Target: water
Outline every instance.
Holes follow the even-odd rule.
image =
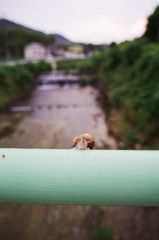
[[[112,149],[116,148],[116,143],[114,139],[109,136],[104,114],[97,99],[98,95],[98,90],[89,85],[81,89],[77,83],[60,85],[47,83],[43,85],[37,85],[29,98],[22,102],[18,103],[16,107],[22,107],[23,111],[19,113],[14,112],[12,117],[17,114],[20,114],[21,118],[14,126],[12,131],[6,136],[0,138],[0,147],[8,148],[42,148],[69,149],[72,141],[77,135],[84,133],[89,133],[93,135],[96,141],[96,149]],[[33,240],[52,239],[91,239],[94,223],[98,217],[98,212],[102,211],[103,207],[83,206],[64,206],[32,204],[22,204],[0,203],[0,239],[8,240],[15,239],[20,240],[35,239]],[[27,106],[31,108],[26,110]]]
[[[69,149],[70,144],[75,136],[87,132],[93,135],[96,141],[96,149],[112,149],[116,148],[116,142],[108,133],[108,127],[105,120],[105,115],[100,106],[102,104],[97,101],[99,93],[98,90],[89,85],[81,89],[77,83],[54,84],[48,83],[37,85],[29,98],[22,102],[19,102],[16,107],[22,107],[22,111],[18,112],[14,111],[12,117],[14,124],[12,131],[9,131],[8,135],[0,138],[0,147],[31,148],[54,148],[58,149],[62,148]],[[153,236],[152,232],[157,231],[157,218],[156,211],[152,208],[147,211],[146,208],[134,207],[132,208],[128,207],[82,206],[49,205],[41,204],[22,204],[0,203],[0,239],[7,240],[39,240],[66,239],[85,240],[92,239],[92,234],[93,230],[101,226],[109,226],[119,232],[121,239],[127,239],[134,238],[135,234],[141,231],[141,239],[143,235],[148,236]],[[9,128],[11,123],[6,116],[0,118],[0,127],[5,126]],[[19,121],[15,120],[20,116]],[[149,225],[154,226],[149,229]],[[1,122],[1,119],[6,121]],[[149,239],[146,237],[143,239]]]
[[[30,97],[12,108],[13,111],[28,111],[25,116],[16,126],[13,133],[8,136],[0,139],[0,146],[3,147],[28,148],[45,148],[68,149],[72,140],[77,136],[83,133],[89,133],[94,136],[96,143],[96,149],[112,149],[116,148],[116,143],[114,139],[109,136],[104,114],[100,106],[101,103],[97,102],[98,90],[89,85],[82,88],[76,83],[70,84],[67,83],[62,85],[58,84],[48,84],[39,85],[35,88]]]

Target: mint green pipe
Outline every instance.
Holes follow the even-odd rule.
[[[0,149],[0,202],[38,203],[61,204],[96,205],[111,205],[134,206],[159,206],[159,151],[149,151],[93,150],[82,151],[78,150],[60,150],[38,149]]]

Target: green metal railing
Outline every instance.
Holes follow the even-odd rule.
[[[90,150],[86,151],[70,150],[30,149],[0,149],[0,202],[40,203],[60,204],[97,205],[112,205],[135,206],[159,206],[159,151],[132,151],[110,150]]]

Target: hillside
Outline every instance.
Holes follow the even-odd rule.
[[[70,41],[61,35],[59,34],[54,33],[56,34],[52,34],[54,38],[55,38],[57,43],[60,44],[69,44],[72,42]]]
[[[54,37],[56,41],[56,43],[61,44],[68,44],[72,42],[70,41],[61,35],[59,34],[54,33],[52,34],[46,34],[40,31],[35,30],[24,26],[11,21],[6,19],[0,19],[0,28],[7,29],[7,30],[14,29],[18,29],[30,31],[36,33],[42,34],[47,36],[51,36],[50,35]]]

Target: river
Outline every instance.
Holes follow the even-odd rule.
[[[107,103],[100,102],[99,91],[90,85],[81,88],[78,84],[48,84],[37,85],[28,98],[18,103],[12,107],[13,114],[4,115],[0,115],[0,130],[3,128],[9,129],[0,139],[0,148],[44,148],[69,149],[71,141],[78,135],[84,133],[89,133],[93,135],[96,141],[96,149],[116,149],[116,141],[108,133],[108,128],[105,114],[100,106]],[[19,240],[64,240],[68,239],[77,240],[88,240],[92,238],[96,230],[99,232],[98,239],[105,239],[99,236],[105,232],[105,236],[111,236],[110,229],[115,229],[117,235],[114,239],[140,239],[147,240],[152,239],[158,240],[157,227],[157,212],[154,208],[130,207],[85,206],[71,206],[55,205],[33,204],[0,203],[0,239],[6,240],[10,240],[14,239]],[[100,226],[104,226],[104,230],[100,230]]]
[[[96,149],[112,149],[116,148],[116,142],[108,133],[108,128],[105,119],[105,115],[98,100],[99,95],[99,91],[93,87],[89,85],[81,87],[77,84],[69,84],[67,83],[63,85],[46,83],[48,84],[38,85],[31,93],[30,97],[20,102],[11,109],[15,111],[12,115],[12,118],[18,114],[19,120],[15,122],[12,131],[0,138],[0,148],[42,148],[69,149],[73,138],[82,133],[89,133],[93,135],[96,141]],[[106,207],[78,206],[34,205],[36,204],[20,204],[0,203],[0,239],[9,240],[14,239],[19,240],[68,239],[91,239],[93,229],[98,223],[98,215],[102,213]],[[21,112],[15,112],[19,109]],[[29,109],[34,111],[28,111]]]
[[[48,84],[38,85],[33,91],[30,97],[24,101],[19,103],[16,109],[25,110],[25,116],[15,125],[13,133],[0,139],[0,147],[27,148],[44,148],[65,149],[69,149],[71,141],[77,136],[83,133],[89,133],[93,135],[96,141],[96,149],[116,149],[116,142],[108,133],[108,128],[105,119],[105,115],[100,106],[100,102],[97,101],[99,95],[99,91],[90,85],[81,88],[78,84],[69,84],[67,83],[61,86],[57,84]],[[34,111],[27,111],[28,109]]]

